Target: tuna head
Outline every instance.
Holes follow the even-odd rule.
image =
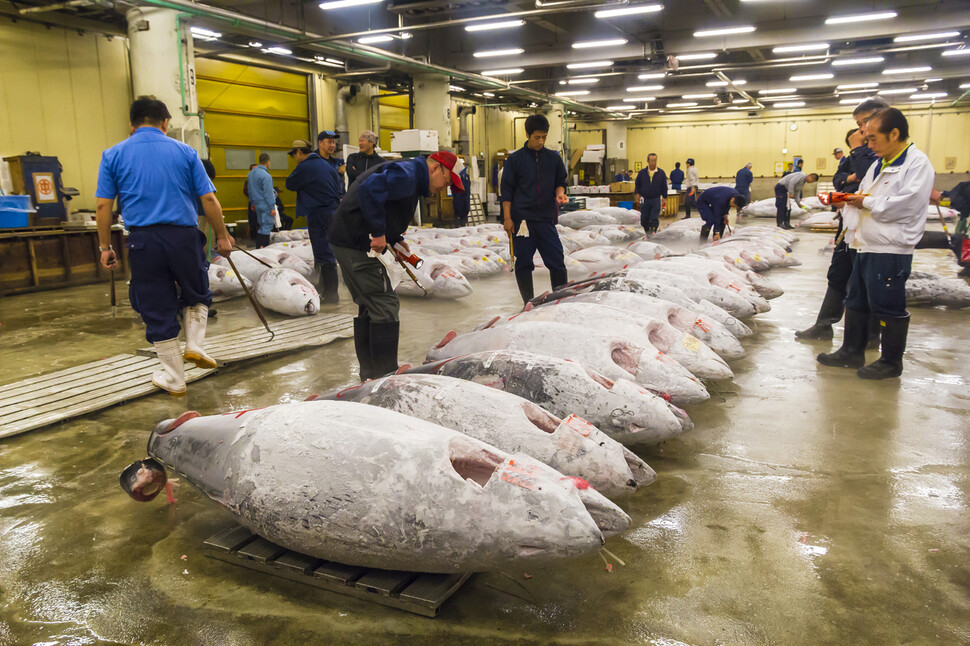
[[[465,277],[459,272],[447,265],[443,264],[437,264],[427,273],[434,286],[433,293],[437,296],[444,298],[461,298],[472,294],[472,288]]]

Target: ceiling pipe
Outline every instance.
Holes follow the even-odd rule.
[[[28,7],[19,9],[19,14],[24,15],[38,13],[44,13],[57,10],[75,7],[80,7],[92,5],[101,3],[91,0],[72,0],[65,2],[61,2],[48,5]]]

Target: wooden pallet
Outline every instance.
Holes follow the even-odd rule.
[[[0,438],[8,437],[76,417],[133,399],[162,391],[151,383],[151,373],[159,369],[158,359],[132,354],[120,354],[102,360],[0,386]],[[186,366],[186,382],[196,381],[216,371]]]
[[[204,553],[215,559],[307,585],[429,617],[435,617],[446,600],[457,592],[472,574],[434,574],[391,571],[344,565],[296,553],[259,537],[240,525],[234,524],[203,541]]]
[[[276,334],[270,342],[270,335],[263,327],[242,329],[237,331],[207,337],[205,344],[206,352],[221,366],[240,361],[295,350],[306,347],[324,345],[340,338],[348,338],[353,336],[353,317],[341,314],[318,314],[312,316],[271,323],[270,327]],[[139,355],[154,356],[154,347],[147,347],[136,350]]]

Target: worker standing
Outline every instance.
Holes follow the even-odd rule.
[[[212,300],[207,273],[206,236],[198,227],[196,199],[201,199],[206,218],[215,233],[217,252],[228,257],[235,242],[226,229],[221,206],[197,152],[188,145],[166,136],[171,115],[164,103],[152,97],[140,96],[132,104],[130,110],[131,136],[103,153],[98,176],[96,213],[102,265],[113,271],[117,266],[117,252],[109,245],[113,202],[118,197],[129,234],[127,243],[131,274],[129,300],[146,324],[146,339],[154,345],[161,369],[151,375],[152,383],[173,395],[186,394],[183,359],[203,368],[216,368],[216,363],[203,349],[209,306]],[[179,345],[179,312],[183,307],[186,338],[184,357]]]
[[[350,187],[346,196],[337,209],[329,235],[333,250],[341,267],[345,282],[358,308],[358,315],[354,320],[354,342],[362,380],[376,378],[396,370],[400,325],[399,315],[400,305],[385,267],[376,256],[390,246],[400,245],[406,252],[410,249],[402,237],[413,218],[418,201],[423,197],[440,193],[451,185],[455,191],[464,191],[465,187],[458,175],[463,169],[463,161],[450,152],[440,151],[430,155],[380,164],[365,171]],[[395,250],[394,254],[400,259],[404,256]]]
[[[369,130],[365,130],[361,134],[358,140],[359,152],[353,153],[349,155],[346,161],[346,171],[349,184],[351,184],[364,172],[373,166],[382,163],[387,160],[376,153],[375,149],[378,142],[378,138],[376,134]]]
[[[743,197],[746,203],[750,202],[750,187],[753,182],[753,174],[751,170],[754,165],[750,161],[736,173],[735,189],[741,197]]]
[[[326,130],[318,133],[317,140],[317,152],[321,158],[331,165],[338,174],[339,182],[339,197],[342,198],[345,192],[345,187],[344,178],[346,170],[346,165],[344,160],[336,154],[337,142],[339,138],[339,134],[331,130]]]
[[[785,229],[791,229],[795,228],[790,224],[790,217],[789,198],[794,199],[797,205],[801,208],[802,191],[805,184],[817,182],[819,177],[814,173],[807,175],[801,172],[796,171],[782,177],[774,188],[776,203],[776,226]]]
[[[635,202],[640,208],[640,222],[646,234],[656,233],[659,227],[659,219],[662,209],[666,206],[667,184],[667,178],[665,172],[657,167],[658,159],[656,153],[649,153],[647,159],[648,166],[639,172],[635,181]]]
[[[858,377],[866,379],[886,379],[900,376],[903,369],[902,361],[908,337],[909,314],[906,308],[905,284],[911,272],[913,252],[923,233],[927,217],[927,207],[933,188],[935,171],[927,156],[910,143],[908,122],[901,111],[892,107],[879,110],[871,117],[866,130],[868,145],[880,159],[880,163],[874,163],[861,181],[859,193],[847,196],[843,214],[850,246],[857,249],[845,303],[845,327],[843,345],[836,352],[818,355],[818,362],[828,366],[858,368]],[[877,362],[864,366],[870,313],[875,315],[882,330],[881,355]]]
[[[698,210],[703,222],[700,234],[700,243],[707,242],[710,231],[714,231],[714,241],[719,240],[723,235],[728,218],[729,208],[734,207],[740,210],[747,202],[745,198],[733,188],[726,186],[714,186],[702,192],[697,201]]]
[[[686,213],[684,219],[689,219],[691,216],[691,208],[697,201],[699,190],[699,175],[693,158],[688,158],[686,161],[687,168],[685,178],[685,188],[686,192],[685,199],[685,207]]]
[[[269,172],[270,162],[270,156],[266,153],[261,153],[258,164],[250,172],[247,179],[247,184],[250,200],[256,213],[257,229],[255,236],[256,247],[261,248],[270,244],[270,232],[275,228],[278,215],[276,208],[276,197],[271,176]]]
[[[320,274],[321,295],[324,303],[333,304],[338,302],[338,284],[337,261],[330,247],[328,233],[334,213],[340,201],[340,179],[334,166],[314,152],[309,141],[300,139],[293,141],[289,154],[298,164],[285,181],[286,188],[297,193],[296,217],[306,218],[313,255]]]
[[[524,146],[509,155],[504,165],[501,183],[501,198],[505,231],[513,242],[515,258],[515,278],[524,303],[534,298],[533,272],[534,268],[534,256],[537,250],[550,273],[551,286],[554,290],[567,282],[568,278],[564,260],[563,248],[555,225],[558,214],[559,205],[569,203],[565,192],[567,173],[560,155],[544,146],[550,126],[548,120],[542,115],[534,114],[525,119],[525,129],[528,139]]]
[[[463,191],[452,191],[453,204],[456,226],[461,227],[467,226],[470,209],[470,181],[467,171],[467,167],[464,167],[459,174],[462,183],[467,189]]]
[[[669,177],[672,189],[676,191],[681,191],[683,182],[685,177],[684,171],[679,167],[681,166],[680,162],[675,162],[675,169],[671,172]]]

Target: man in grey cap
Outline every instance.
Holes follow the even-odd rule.
[[[349,184],[353,184],[356,179],[364,172],[370,168],[384,162],[387,161],[376,153],[375,148],[378,142],[378,137],[373,131],[365,130],[360,135],[358,142],[360,151],[349,155],[346,162],[346,168]]]
[[[312,144],[306,140],[299,139],[294,141],[288,154],[298,163],[286,180],[286,188],[297,193],[296,217],[306,217],[315,264],[319,267],[321,294],[324,303],[331,304],[338,302],[338,280],[337,261],[331,249],[328,239],[328,230],[335,211],[340,201],[341,190],[340,179],[334,166],[312,150]]]

